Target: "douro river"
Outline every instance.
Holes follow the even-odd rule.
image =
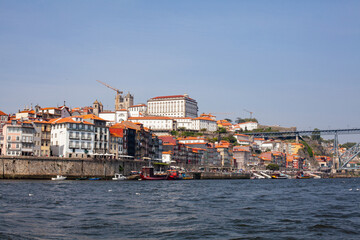
[[[30,181],[17,180],[0,180],[0,239],[360,239],[360,179],[349,179],[255,180],[195,180],[173,181]]]

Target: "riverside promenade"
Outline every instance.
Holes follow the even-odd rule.
[[[122,173],[125,175],[130,175],[131,171],[140,171],[143,166],[149,166],[149,161],[121,159],[98,159],[94,158],[82,159],[70,158],[48,157],[18,157],[0,156],[0,179],[49,179],[57,175],[64,175],[69,179],[73,179],[87,177],[98,177],[104,179],[111,179],[115,173]],[[184,166],[183,164],[181,167],[185,168],[192,179],[250,179],[250,174],[223,172],[201,172],[190,170],[193,169],[198,169],[200,166],[190,165]]]

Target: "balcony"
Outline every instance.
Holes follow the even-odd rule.
[[[81,139],[84,140],[91,140],[91,135],[81,135]]]
[[[69,137],[71,139],[80,139],[80,138],[79,134],[70,134]]]

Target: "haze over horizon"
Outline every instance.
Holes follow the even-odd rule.
[[[43,0],[25,1],[10,1],[0,0],[0,84],[1,88],[0,109],[7,113],[13,113],[30,104],[46,107],[61,106],[65,100],[70,107],[89,106],[97,99],[103,103],[105,109],[113,109],[115,92],[96,82],[100,80],[125,92],[131,92],[135,97],[135,103],[145,103],[149,98],[166,95],[187,94],[198,101],[199,113],[234,113],[229,115],[217,114],[218,118],[245,118],[250,116],[244,109],[252,111],[261,124],[269,125],[294,126],[301,130],[345,128],[360,127],[359,93],[360,87],[360,1],[354,1],[151,1],[94,1],[47,1]]]

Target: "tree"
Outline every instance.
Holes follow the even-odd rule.
[[[313,140],[320,141],[321,140],[320,133],[318,128],[315,128],[312,133],[311,138]]]
[[[274,171],[276,171],[280,169],[279,165],[274,163],[271,163],[267,165],[266,168],[266,169]]]
[[[239,124],[240,123],[246,122],[245,119],[240,118],[242,117],[237,117],[235,121],[235,122]]]
[[[226,128],[222,128],[220,127],[217,131],[220,133],[226,133],[226,131],[227,133]]]
[[[200,129],[201,132],[206,132],[208,130],[205,128]]]
[[[357,144],[353,142],[348,142],[346,143],[345,143],[341,145],[340,146],[340,147],[348,149],[354,146],[355,145]]]
[[[232,123],[232,120],[228,118],[223,119],[227,121],[231,123]]]

